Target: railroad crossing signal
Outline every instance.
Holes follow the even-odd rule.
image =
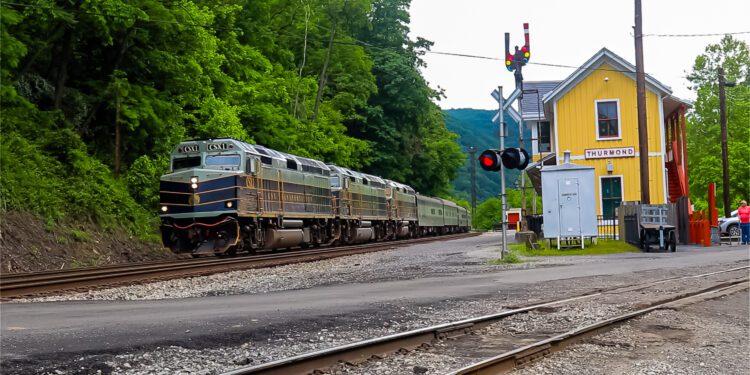
[[[523,170],[529,165],[529,156],[526,150],[519,148],[507,148],[502,150],[496,149],[489,149],[484,151],[478,158],[480,165],[484,170],[496,172],[501,170],[502,166],[508,169],[516,169]]]

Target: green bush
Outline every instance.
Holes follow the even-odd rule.
[[[0,198],[3,210],[17,210],[35,212],[49,221],[58,221],[64,219],[86,219],[100,225],[106,229],[122,227],[140,238],[150,238],[155,231],[156,217],[136,203],[129,194],[125,184],[114,179],[109,168],[79,148],[68,149],[53,157],[43,151],[40,146],[14,132],[3,133],[3,140],[0,146]],[[48,150],[57,148],[44,147]]]

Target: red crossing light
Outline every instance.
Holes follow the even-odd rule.
[[[497,150],[493,149],[483,151],[480,155],[478,159],[482,168],[487,171],[499,171],[502,165],[500,157]]]

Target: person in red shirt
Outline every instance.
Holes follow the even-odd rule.
[[[741,235],[741,243],[744,245],[750,244],[750,206],[748,206],[746,201],[742,200],[738,209],[738,216],[740,221]]]

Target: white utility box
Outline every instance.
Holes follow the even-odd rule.
[[[543,230],[545,239],[556,239],[558,248],[560,248],[561,240],[578,244],[584,248],[584,237],[597,237],[598,233],[596,212],[595,171],[593,167],[577,165],[570,163],[569,151],[565,151],[564,163],[559,165],[542,167],[541,174],[543,209]]]

